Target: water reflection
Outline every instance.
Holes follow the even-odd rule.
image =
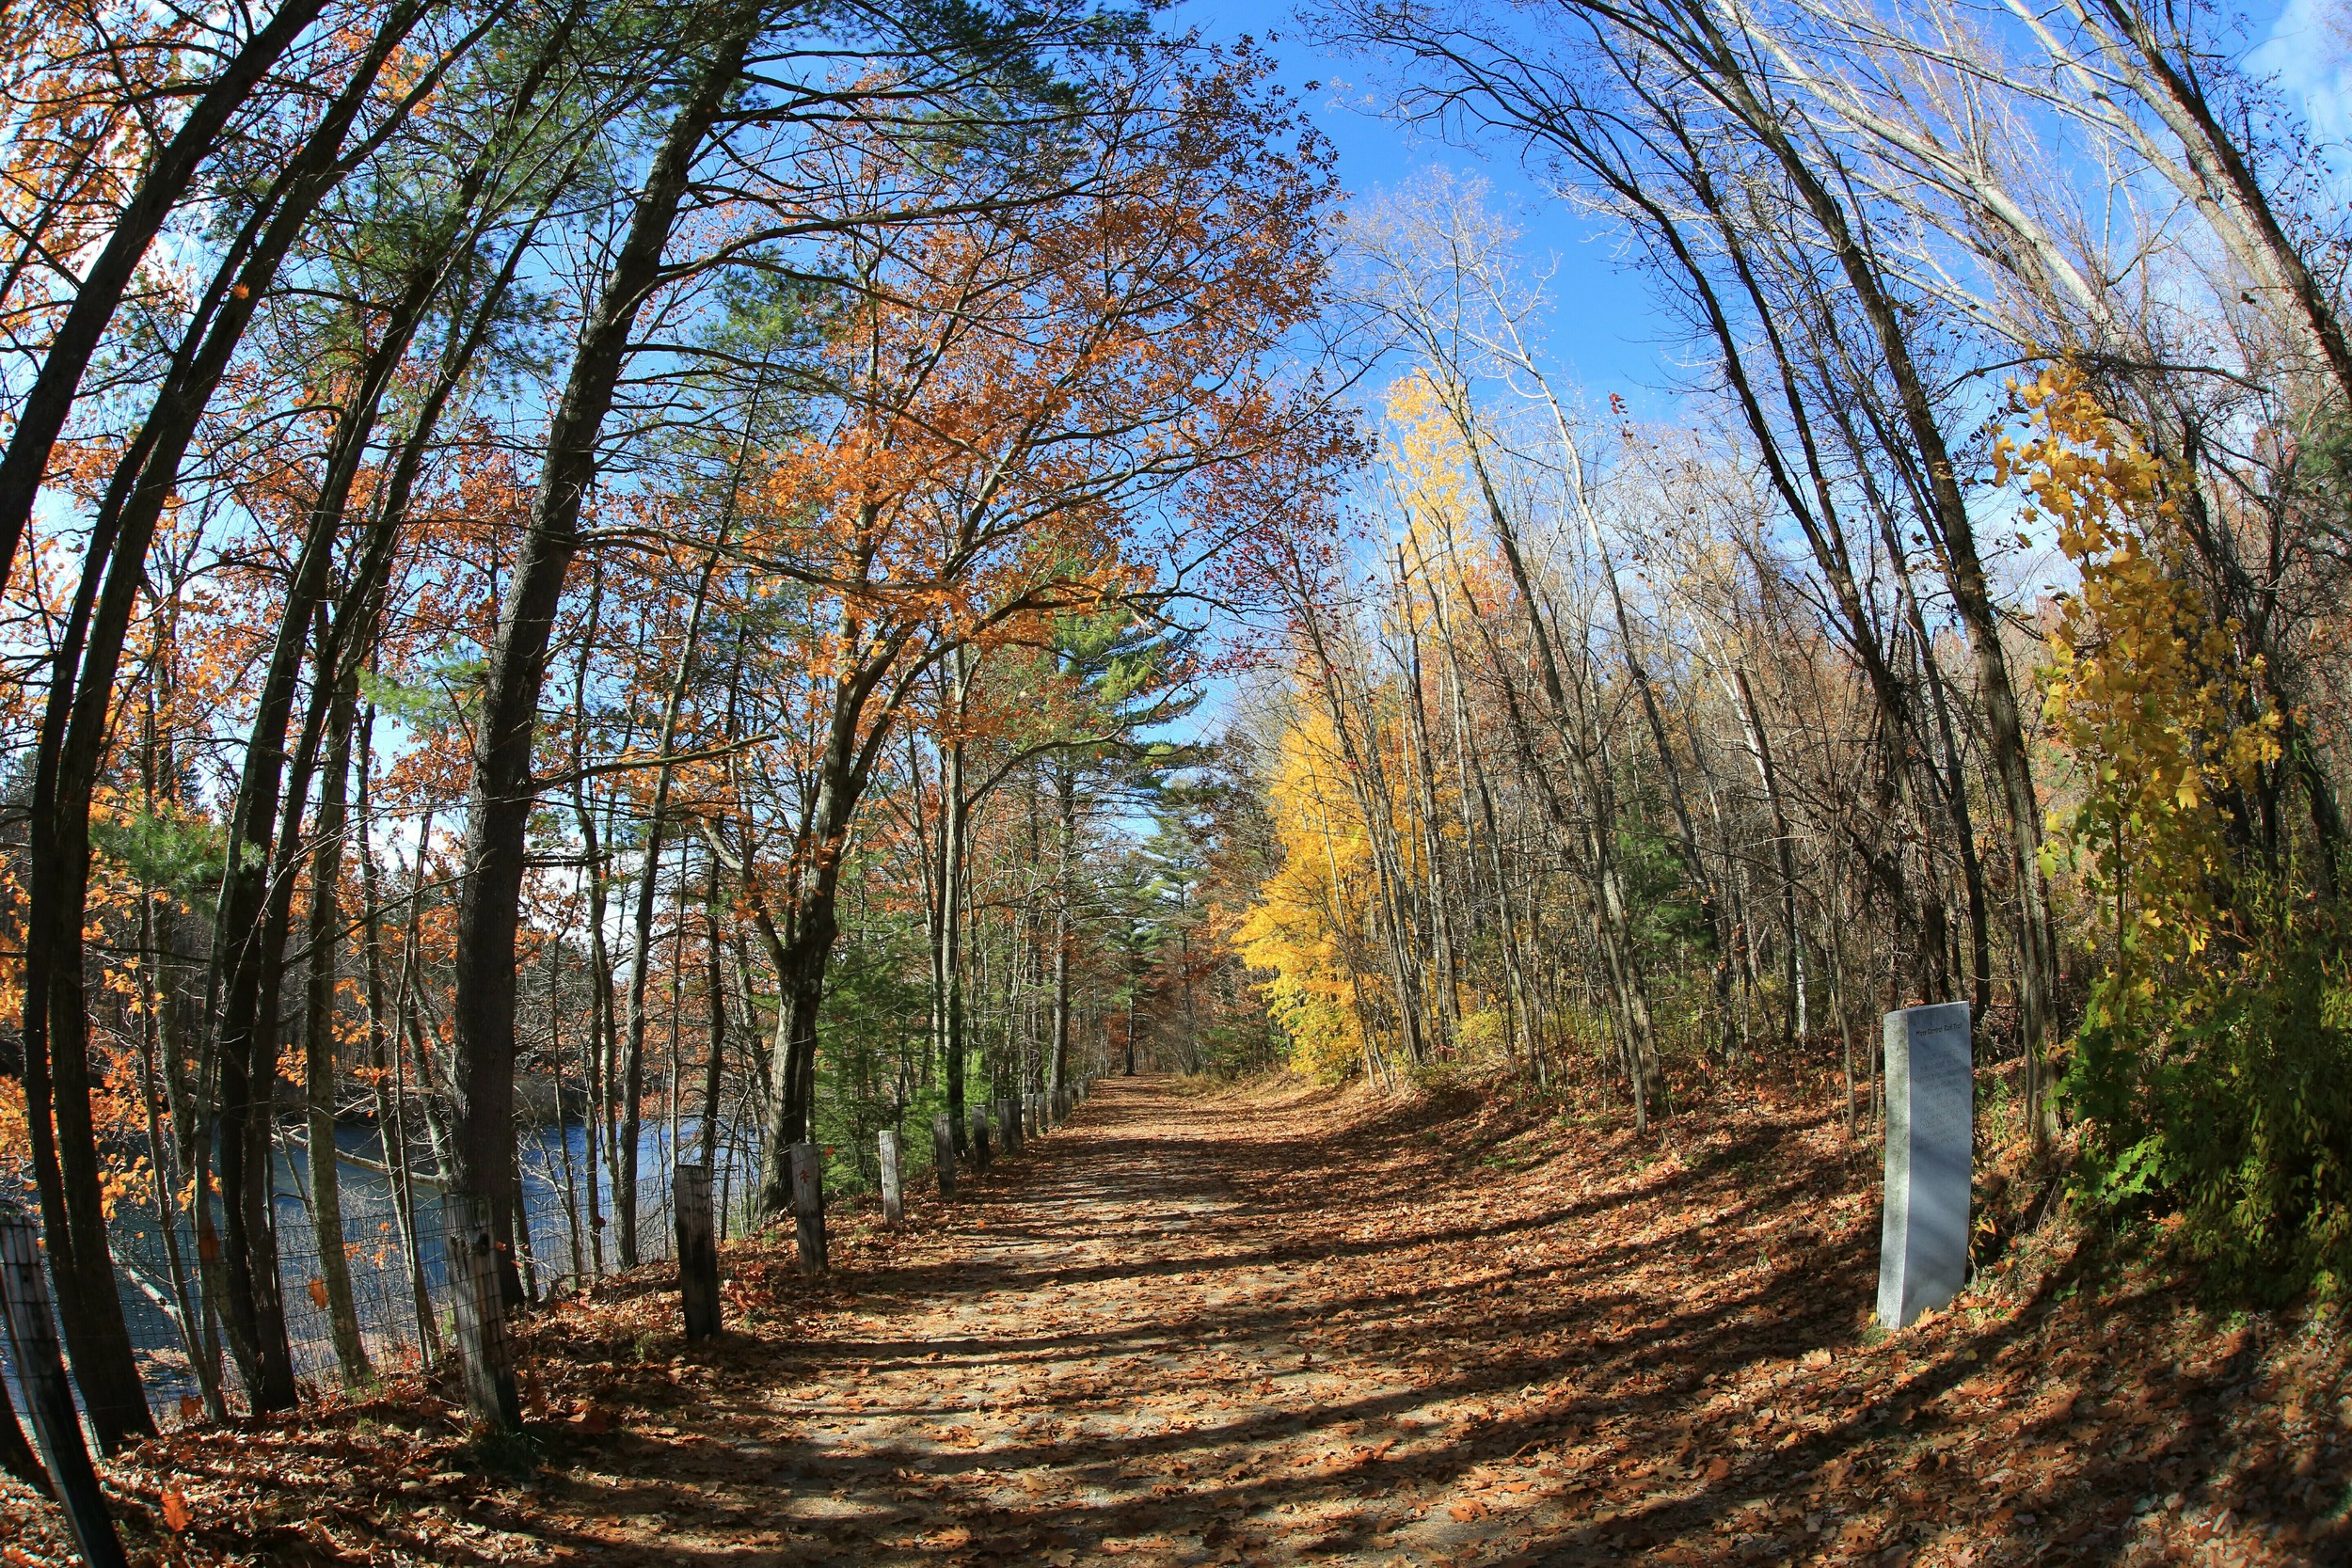
[[[386,1151],[374,1127],[350,1124],[338,1129],[342,1227],[358,1319],[371,1359],[385,1369],[413,1364],[420,1342],[414,1294]],[[587,1122],[576,1119],[526,1132],[520,1146],[526,1228],[523,1260],[532,1284],[542,1293],[595,1264],[588,1188],[594,1183],[604,1270],[619,1266],[612,1174],[589,1160]],[[151,1208],[118,1210],[114,1237],[119,1290],[151,1405],[169,1410],[199,1391],[174,1316],[167,1251]],[[274,1215],[288,1329],[297,1376],[333,1378],[336,1368],[310,1205],[307,1149],[297,1144],[281,1148],[275,1164]],[[668,1258],[674,1250],[670,1192],[673,1157],[668,1126],[645,1126],[639,1139],[638,1254],[641,1261]],[[439,1187],[419,1174],[411,1181],[426,1288],[445,1336],[447,1308],[438,1225]],[[755,1158],[722,1131],[713,1184],[724,1225],[740,1222],[755,1175]],[[678,1141],[691,1158],[699,1153],[700,1125],[691,1117],[680,1123]],[[191,1228],[182,1225],[181,1256],[193,1275],[197,1249]],[[432,1164],[421,1147],[411,1152],[412,1172]]]

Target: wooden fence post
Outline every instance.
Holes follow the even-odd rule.
[[[24,1215],[0,1212],[0,1298],[11,1356],[40,1453],[66,1513],[70,1529],[86,1561],[95,1568],[119,1568],[128,1562],[107,1509],[68,1385],[34,1224]]]
[[[679,1162],[675,1170],[674,1205],[678,1275],[686,1338],[694,1339],[716,1336],[722,1327],[722,1305],[712,1203],[712,1170],[707,1164]]]
[[[900,1171],[899,1135],[895,1129],[882,1129],[879,1135],[879,1160],[882,1196],[885,1222],[897,1225],[903,1223],[903,1195]]]
[[[951,1200],[956,1196],[955,1175],[955,1153],[952,1123],[949,1114],[943,1111],[934,1115],[933,1129],[935,1171],[942,1198]]]
[[[1019,1152],[1023,1144],[1021,1120],[1016,1097],[1007,1096],[996,1101],[996,1114],[1003,1143],[1008,1155]]]
[[[968,1131],[969,1157],[975,1173],[986,1172],[991,1160],[991,1143],[988,1114],[984,1109],[972,1110]]]
[[[812,1143],[794,1144],[790,1150],[793,1209],[795,1213],[800,1265],[803,1275],[813,1275],[826,1272],[829,1266],[825,1233],[821,1148]]]
[[[520,1410],[493,1236],[490,1202],[486,1196],[453,1192],[444,1195],[441,1207],[447,1275],[453,1302],[456,1343],[469,1413],[478,1420],[513,1432],[520,1428]]]

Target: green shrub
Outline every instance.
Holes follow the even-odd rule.
[[[2276,1303],[2307,1290],[2332,1296],[2352,1274],[2352,988],[2347,987],[2341,943],[2330,931],[2282,929],[2214,965],[2204,977],[2153,990],[2110,976],[2096,992],[2063,1085],[2070,1104],[2085,1123],[2076,1179],[2081,1195],[2118,1213],[2162,1221],[2192,1256],[2209,1266],[2209,1283],[2217,1292]]]

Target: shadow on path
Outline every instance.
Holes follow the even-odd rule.
[[[675,1392],[660,1413],[557,1455],[538,1509],[579,1524],[548,1545],[589,1562],[1373,1562],[1859,1561],[1946,1564],[2214,1560],[2310,1560],[2344,1492],[2332,1448],[2312,1464],[2236,1440],[2226,1499],[2214,1454],[2242,1359],[2136,1385],[2127,1408],[2090,1383],[2035,1372],[2070,1281],[1886,1345],[1866,1345],[1878,1211],[1837,1132],[1809,1113],[1685,1118],[1678,1150],[1570,1133],[1524,1115],[1438,1102],[1402,1109],[1312,1093],[1190,1099],[1166,1081],[1108,1079],[1072,1122],[965,1186],[810,1314],[782,1304],[707,1352],[613,1374],[641,1394],[648,1375]]]

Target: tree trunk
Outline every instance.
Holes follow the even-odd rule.
[[[485,672],[469,799],[457,933],[453,1078],[458,1123],[450,1173],[453,1192],[487,1197],[504,1273],[512,1270],[513,1215],[504,1212],[514,1184],[515,957],[529,819],[536,794],[531,755],[553,623],[580,536],[581,502],[597,467],[596,445],[618,382],[638,312],[660,273],[662,253],[700,149],[736,81],[761,20],[756,8],[739,11],[689,87],[649,166],[626,233],[580,340],[548,433],[544,467]],[[496,1421],[504,1413],[484,1408],[476,1416]]]
[[[1777,864],[1782,877],[1783,976],[1787,990],[1783,1010],[1782,1045],[1785,1050],[1796,1041],[1802,1001],[1799,991],[1803,975],[1792,832],[1770,743],[1746,669],[1734,665],[1728,674],[1743,735],[1773,822]]]
[[[724,963],[720,914],[722,888],[718,857],[714,854],[708,858],[705,915],[707,1003],[708,1022],[708,1053],[705,1065],[699,1138],[699,1158],[707,1167],[715,1164],[722,1101],[722,1085],[726,1028]]]
[[[412,884],[398,981],[388,1000],[381,990],[381,901],[375,891],[373,842],[365,831],[371,818],[364,809],[360,843],[371,942],[371,1060],[376,1075],[376,1105],[380,1136],[393,1179],[395,1214],[407,1268],[412,1308],[418,1326],[420,1354],[427,1363],[439,1359],[439,1336],[428,1289],[417,1209],[408,1130],[405,1082],[407,1053],[401,1039],[409,1021],[408,997],[414,975],[425,846],[430,842],[434,813],[428,808],[420,826],[418,860]],[[363,736],[362,788],[370,788],[365,744],[373,726],[372,709]]]
[[[309,1163],[314,1227],[334,1348],[344,1385],[357,1387],[372,1380],[373,1374],[358,1326],[344,1241],[340,1196],[337,1142],[336,963],[342,920],[339,895],[346,821],[345,794],[355,720],[352,693],[342,689],[334,693],[329,760],[321,780],[306,934],[308,946],[305,1020],[305,1083],[309,1127]]]
[[[1074,895],[1071,880],[1075,826],[1075,768],[1063,766],[1056,770],[1056,799],[1060,845],[1056,877],[1057,901],[1054,929],[1052,1026],[1048,1089],[1058,1098],[1067,1084],[1072,1016],[1071,947],[1073,939],[1071,913]]]
[[[967,1130],[965,986],[962,935],[968,832],[965,753],[959,738],[945,748],[942,769],[943,797],[941,915],[937,936],[944,992],[939,1041],[951,1131],[959,1153],[966,1150]],[[964,688],[963,662],[959,657],[956,689],[959,713]]]

